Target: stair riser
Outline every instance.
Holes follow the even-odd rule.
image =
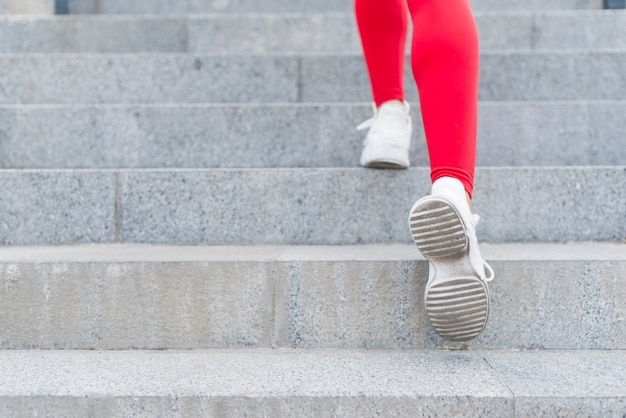
[[[137,242],[191,244],[199,243],[276,244],[334,244],[410,242],[407,222],[408,210],[416,199],[428,193],[430,181],[428,169],[412,169],[404,171],[379,171],[359,169],[212,170],[48,171],[2,171],[0,177],[6,191],[0,200],[0,218],[4,224],[0,241],[4,244],[48,244],[104,242]],[[483,168],[478,170],[473,209],[484,217],[477,232],[484,242],[514,242],[617,241],[626,236],[626,225],[623,214],[626,210],[626,172],[623,167],[607,168],[527,168],[511,169]]]
[[[15,14],[50,15],[54,12],[54,0],[0,0],[0,14]]]
[[[294,396],[277,398],[272,396],[251,397],[246,395],[237,397],[229,396],[218,397],[202,396],[164,396],[160,397],[138,396],[96,398],[70,397],[0,397],[0,413],[8,417],[21,417],[33,414],[40,416],[85,416],[100,418],[132,416],[137,417],[175,416],[236,417],[307,417],[316,418],[322,416],[378,416],[382,410],[394,416],[412,416],[417,409],[431,416],[439,415],[444,416],[480,416],[484,414],[491,416],[513,417],[510,404],[506,398],[490,399],[473,398],[461,400],[455,397],[404,397],[400,400],[396,397],[363,397],[359,396],[347,397]],[[593,410],[602,411],[601,407],[597,406]]]
[[[439,347],[441,342],[426,321],[423,297],[428,268],[415,251],[413,259],[381,261],[337,261],[159,262],[1,262],[0,268],[5,284],[0,290],[0,340],[2,349],[187,349],[236,347],[359,348],[405,349]],[[492,307],[487,329],[472,346],[494,349],[626,349],[626,310],[623,301],[626,296],[626,260],[546,260],[490,261],[499,278],[490,285]]]
[[[620,52],[611,52],[489,53],[482,54],[481,63],[479,94],[479,100],[582,100],[623,99],[626,88],[626,77],[623,70],[626,66],[626,53]],[[299,95],[303,101],[323,102],[330,101],[357,101],[369,99],[369,83],[361,57],[302,57],[301,78],[301,91]],[[416,101],[417,95],[410,69],[410,64],[408,59],[405,66],[405,90],[407,98]]]
[[[323,0],[276,0],[260,2],[253,0],[190,0],[173,2],[169,0],[145,0],[129,2],[124,0],[82,0],[78,2],[70,2],[70,12],[75,13],[100,13],[107,14],[150,13],[164,14],[173,13],[202,13],[225,12],[300,12],[337,11],[346,12],[352,10],[353,4],[349,1]],[[534,0],[510,2],[503,2],[496,0],[472,0],[472,7],[476,10],[504,10],[587,9],[591,8],[598,9],[602,8],[602,0]]]
[[[271,172],[258,171],[242,172],[232,171],[167,173],[163,172],[125,172],[120,177],[121,227],[123,240],[131,242],[169,242],[293,243],[328,244],[409,241],[407,222],[408,210],[415,200],[429,191],[428,169],[419,169],[397,172],[383,172],[360,169],[331,170],[301,172],[286,170]],[[622,167],[601,169],[483,169],[478,171],[474,205],[476,211],[485,217],[478,231],[483,240],[491,242],[605,240],[618,240],[626,235],[624,217],[626,206],[626,173]]]
[[[353,16],[349,14],[318,14],[311,16],[298,14],[285,16],[255,15],[244,16],[154,17],[118,17],[8,18],[0,19],[0,34],[4,40],[0,47],[1,53],[56,53],[77,52],[120,53],[143,52],[177,52],[242,54],[311,53],[343,53],[358,54],[362,50]],[[618,12],[573,12],[528,13],[524,12],[501,14],[477,12],[476,17],[482,50],[517,50],[626,48],[626,13]]]
[[[116,186],[115,175],[109,172],[84,171],[80,172],[38,171],[10,170],[0,172],[0,183],[5,191],[0,198],[0,242],[4,245],[17,245],[31,243],[44,244],[90,242],[112,242],[116,237],[116,207]]]
[[[290,102],[349,102],[370,100],[370,86],[361,56],[249,57],[158,55],[139,56],[119,55],[103,56],[55,55],[0,55],[0,67],[5,69],[0,79],[0,103],[9,104],[187,103]],[[482,59],[479,98],[485,100],[597,100],[624,99],[626,54],[621,52],[565,52],[540,54],[508,53],[485,53]],[[406,75],[408,100],[417,100],[417,94],[407,64]]]
[[[366,132],[356,132],[355,125],[372,116],[371,105],[312,105],[194,106],[128,106],[0,107],[0,167],[7,168],[178,168],[327,167],[356,167]],[[626,160],[626,148],[622,145],[626,134],[626,125],[620,122],[626,112],[626,101],[609,102],[546,102],[482,103],[479,108],[478,166],[620,165]],[[412,113],[415,128],[411,157],[412,166],[429,165],[419,109],[415,103]]]

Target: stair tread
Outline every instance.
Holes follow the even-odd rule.
[[[564,351],[542,352],[482,351],[455,352],[426,350],[408,351],[315,350],[201,350],[185,352],[168,351],[154,352],[135,351],[125,352],[62,352],[58,351],[0,352],[4,375],[8,377],[0,386],[0,406],[25,398],[34,403],[38,397],[45,397],[45,402],[81,409],[86,406],[71,398],[83,398],[85,402],[108,399],[112,404],[128,397],[154,411],[149,399],[163,397],[171,400],[161,408],[174,411],[185,398],[204,398],[206,407],[226,398],[233,400],[233,404],[223,403],[222,407],[233,408],[238,402],[241,409],[263,406],[241,404],[244,398],[268,403],[278,398],[284,401],[328,403],[327,408],[351,411],[358,408],[367,415],[394,401],[396,410],[409,411],[408,407],[434,408],[441,415],[463,411],[464,416],[486,413],[490,416],[523,416],[530,413],[551,412],[617,416],[626,410],[626,351]],[[284,413],[297,406],[283,402],[280,410]],[[320,412],[308,410],[307,415]]]

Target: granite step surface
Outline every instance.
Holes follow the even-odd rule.
[[[275,55],[271,56],[231,56],[195,54],[0,54],[0,65],[4,70],[0,77],[0,104],[140,104],[203,103],[236,103],[361,102],[370,100],[370,88],[362,57],[358,55],[314,56]],[[479,99],[485,101],[572,100],[624,100],[626,92],[626,49],[613,51],[485,52],[482,57]],[[407,65],[405,81],[408,100],[417,101],[417,93]]]
[[[423,168],[396,171],[355,168],[320,168],[316,169],[196,169],[110,170],[0,170],[0,181],[5,190],[0,197],[0,241],[4,245],[125,242],[175,244],[336,244],[410,242],[406,221],[407,213],[413,202],[430,191],[429,169]],[[478,168],[473,208],[482,217],[478,235],[486,242],[521,242],[618,241],[626,236],[626,170],[624,166],[603,166],[599,167],[558,167]]]
[[[282,14],[226,14],[171,16],[90,16],[86,15],[37,17],[27,16],[0,17],[0,53],[213,53],[233,55],[289,53],[296,54],[318,53],[323,54],[361,53],[361,46],[353,15],[349,13]],[[626,11],[613,10],[563,11],[475,12],[482,51],[497,50],[609,49],[626,48]]]
[[[0,275],[5,283],[0,289],[0,349],[192,349],[215,348],[329,348],[416,349],[442,347],[443,342],[426,322],[423,297],[429,266],[412,244],[319,246],[175,246],[123,244],[102,245],[54,246],[0,248]],[[569,349],[626,350],[626,281],[626,244],[597,243],[533,244],[481,244],[482,253],[497,273],[490,287],[492,305],[488,327],[470,347],[493,349]]]
[[[350,12],[353,7],[353,2],[348,0],[271,0],[261,2],[254,0],[181,0],[177,1],[165,0],[137,0],[130,2],[123,0],[82,0],[69,2],[65,12],[74,13],[129,14],[177,14],[227,12],[260,12],[267,13],[292,12],[326,12],[333,11]],[[504,2],[499,0],[472,0],[472,6],[474,10],[550,10],[573,9],[601,9],[603,5],[602,0],[517,0]]]
[[[372,116],[371,103],[312,103],[308,104],[133,105],[0,105],[0,167],[17,169],[60,168],[186,168],[357,167],[365,134],[356,130],[356,125]],[[477,162],[479,166],[535,166],[620,165],[626,161],[626,123],[626,100],[611,101],[578,101],[480,102],[479,107],[478,147]],[[428,166],[429,162],[418,103],[413,102],[412,109],[414,132],[410,156],[413,167]]]
[[[458,352],[431,351],[285,350],[208,350],[185,352],[57,352],[0,352],[3,373],[9,377],[0,387],[0,412],[4,416],[87,416],[100,417],[123,416],[218,416],[241,417],[288,416],[318,417],[323,416],[422,416],[426,417],[467,416],[524,417],[528,416],[621,417],[626,413],[626,353],[622,351],[605,352],[583,351],[530,352],[488,351]]]

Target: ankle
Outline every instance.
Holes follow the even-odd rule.
[[[431,193],[434,194],[445,194],[449,195],[454,196],[458,203],[462,202],[466,202],[468,207],[471,213],[471,199],[469,193],[465,189],[463,183],[459,180],[455,178],[451,177],[441,177],[434,182],[432,186]]]
[[[405,106],[405,102],[402,100],[395,99],[393,100],[386,101],[377,106],[377,110],[379,110],[384,106],[396,106],[404,108]]]

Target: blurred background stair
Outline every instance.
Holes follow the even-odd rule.
[[[0,1],[0,205],[0,416],[587,416],[626,417],[626,133],[626,10],[605,10],[598,0],[473,0],[482,48],[478,156],[474,209],[482,218],[477,232],[497,276],[492,285],[492,313],[486,332],[465,352],[449,352],[427,324],[422,301],[428,266],[410,242],[406,218],[412,202],[429,191],[429,169],[415,86],[407,64],[406,83],[416,128],[411,153],[413,168],[405,171],[366,170],[357,166],[363,137],[354,127],[371,115],[370,93],[350,1],[224,0],[134,0]]]

